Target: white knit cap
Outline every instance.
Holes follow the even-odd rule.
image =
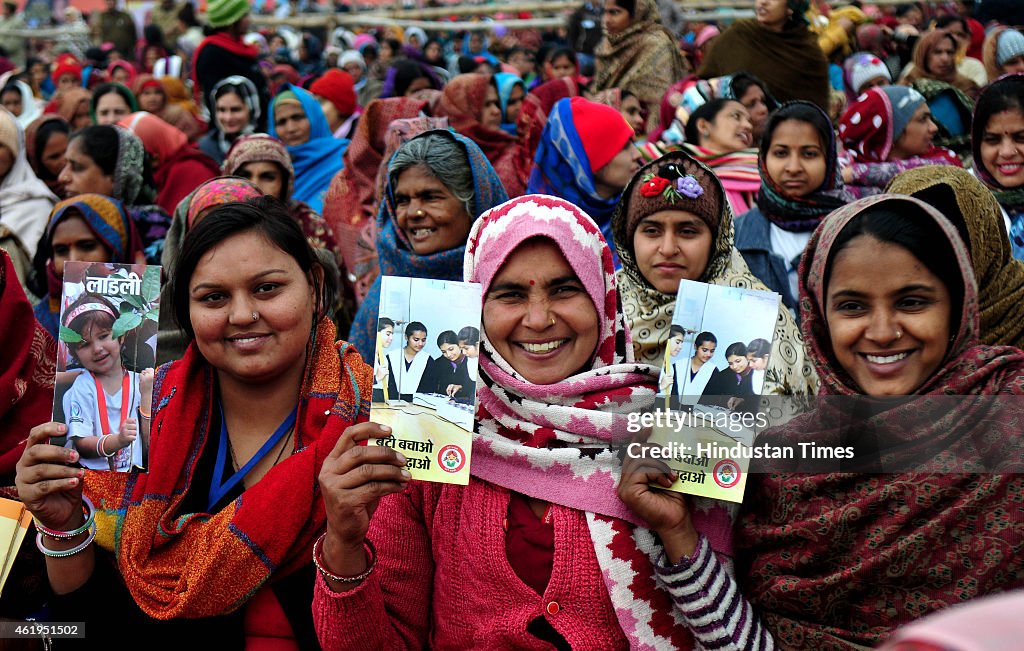
[[[847,66],[850,88],[854,95],[860,94],[864,84],[878,77],[884,77],[888,85],[892,83],[891,73],[883,61],[876,56],[866,53],[856,53],[848,60]]]
[[[1024,36],[1019,31],[1012,29],[1008,29],[999,35],[996,50],[996,61],[998,66],[1003,66],[1010,60],[1018,56],[1024,55]]]
[[[337,64],[339,68],[342,68],[349,63],[358,63],[366,71],[366,64],[362,55],[357,50],[346,50],[341,56]]]

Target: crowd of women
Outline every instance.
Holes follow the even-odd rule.
[[[0,617],[86,623],[89,643],[136,641],[163,646],[209,639],[238,648],[815,649],[995,649],[1021,638],[1019,617],[985,618],[1024,607],[1024,465],[1013,397],[1024,393],[1024,83],[1024,35],[1008,20],[975,19],[968,4],[810,7],[807,0],[757,0],[754,18],[729,24],[663,22],[655,0],[605,0],[599,42],[583,47],[589,3],[566,32],[498,29],[457,33],[390,26],[327,34],[251,30],[246,1],[209,0],[203,37],[189,4],[180,11],[175,43],[150,24],[135,54],[105,43],[83,53],[34,52],[0,83],[0,332],[0,486],[30,510],[35,522],[0,599]],[[149,441],[146,473],[96,472],[81,466],[91,447],[50,445],[68,426],[51,421],[63,288],[68,261],[162,264],[164,278],[155,375],[142,374],[140,395],[108,420]],[[747,395],[788,397],[805,412],[783,414],[762,441],[837,443],[890,434],[889,475],[870,465],[750,474],[741,505],[666,491],[676,474],[658,459],[620,454],[631,438],[628,413],[667,391],[685,397],[720,392],[715,349],[725,354]],[[366,443],[395,434],[368,419],[373,393],[408,393],[372,370],[379,336],[406,342],[385,363],[413,365],[429,336],[423,323],[398,324],[378,314],[383,275],[477,282],[483,287],[481,327],[433,334],[462,380],[433,382],[477,404],[470,483],[462,486],[412,481],[400,450]],[[671,324],[682,280],[775,292],[782,297],[772,339],[734,342],[695,332],[692,351],[659,379],[667,353],[678,355],[687,332]],[[922,444],[946,446],[937,466],[915,472],[910,461]],[[813,396],[859,404],[841,424]],[[937,396],[996,396],[1012,407],[986,411],[976,399],[944,403]],[[111,343],[109,319],[99,314],[88,335]]]

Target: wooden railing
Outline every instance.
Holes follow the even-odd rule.
[[[393,25],[405,28],[418,27],[428,30],[444,30],[486,31],[498,24],[509,29],[548,28],[564,25],[569,13],[582,4],[582,0],[553,0],[542,2],[524,2],[473,4],[463,3],[456,6],[415,9],[389,8],[385,5],[344,13],[318,12],[283,18],[256,14],[251,16],[253,25],[260,27],[274,27],[285,25],[298,29],[321,28],[330,31],[339,26],[350,28],[363,28]],[[713,20],[727,22],[753,16],[754,0],[676,0],[691,20]],[[28,38],[46,38],[59,39],[70,34],[82,34],[81,28],[56,27],[9,30],[0,28],[0,36],[18,35]],[[871,0],[874,5],[893,5],[906,4],[907,0]],[[513,18],[523,12],[536,15],[528,19]],[[493,21],[478,20],[486,17],[492,17]]]

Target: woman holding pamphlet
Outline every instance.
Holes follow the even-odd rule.
[[[347,343],[335,343],[335,329],[328,315],[336,289],[298,226],[277,199],[264,197],[218,206],[186,235],[169,291],[176,319],[192,340],[183,359],[160,367],[156,375],[152,403],[140,405],[139,416],[153,423],[148,474],[95,472],[72,466],[80,453],[46,444],[68,430],[55,422],[34,427],[17,470],[18,490],[41,532],[36,543],[46,559],[54,621],[87,621],[91,645],[117,645],[127,631],[165,645],[208,639],[232,648],[262,644],[301,648],[313,647],[311,612],[313,543],[326,524],[315,482],[321,465],[343,431],[367,414],[373,372]]]
[[[627,442],[628,413],[653,404],[659,368],[635,362],[618,302],[611,254],[596,224],[577,207],[553,196],[526,195],[489,210],[474,224],[466,250],[465,281],[481,283],[484,294],[479,362],[478,419],[468,486],[410,481],[404,458],[391,446],[359,446],[360,441],[391,437],[391,430],[370,422],[349,429],[326,461],[320,477],[328,518],[328,532],[314,550],[319,569],[313,617],[323,649],[420,648],[542,648],[621,649],[643,647],[688,648],[735,633],[766,644],[766,634],[747,605],[735,605],[737,631],[692,627],[688,614],[709,606],[716,595],[685,602],[663,577],[671,570],[665,552],[682,541],[655,537],[643,518],[615,494],[621,466],[614,445]],[[724,506],[708,505],[693,516],[717,550],[727,554],[731,520]]]
[[[468,138],[448,130],[430,130],[419,135],[400,146],[388,164],[387,180],[377,217],[380,275],[400,276],[441,280],[460,280],[466,241],[471,225],[482,213],[508,198],[502,183],[481,149]],[[350,339],[365,359],[373,359],[375,335],[373,326],[379,310],[380,283],[377,279],[360,306],[350,331]]]
[[[616,275],[637,360],[656,364],[663,358],[680,281],[684,279],[725,286],[765,290],[765,286],[753,276],[734,245],[732,216],[721,184],[710,170],[684,152],[672,152],[641,168],[627,187],[613,217],[612,229],[622,268]],[[813,370],[804,358],[802,338],[788,310],[781,309],[777,320],[770,365],[767,370],[762,394],[804,395],[816,392],[817,382]]]
[[[872,648],[913,619],[977,597],[1024,587],[1024,572],[1019,561],[1024,545],[1024,524],[1016,504],[1024,488],[1017,408],[1012,401],[984,402],[969,397],[1024,394],[1024,355],[1018,349],[978,344],[977,290],[968,254],[954,227],[931,207],[909,196],[881,195],[861,200],[830,214],[812,237],[800,276],[802,328],[828,403],[758,437],[755,445],[834,448],[849,443],[855,456],[821,463],[803,455],[751,474],[737,527],[739,582],[778,645],[793,649]],[[738,588],[694,524],[688,508],[671,493],[649,490],[647,481],[661,481],[669,469],[661,460],[638,458],[625,461],[622,495],[643,495],[642,517],[669,526],[658,530],[663,540],[682,539],[673,583],[679,591],[696,596],[713,584],[733,596]],[[871,446],[876,455],[857,456]]]

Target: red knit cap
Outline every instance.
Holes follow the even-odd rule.
[[[357,103],[356,94],[354,90],[354,81],[350,73],[337,69],[330,69],[308,88],[314,94],[327,99],[334,104],[340,115],[345,116],[351,115],[355,111]]]
[[[591,171],[595,173],[609,163],[634,137],[633,129],[616,109],[606,105],[596,103],[581,97],[572,97],[570,101],[573,123],[582,143],[590,165]]]
[[[51,77],[54,82],[59,81],[60,77],[66,74],[70,74],[79,82],[81,82],[83,68],[81,63],[72,55],[65,54],[58,57],[55,63]]]

